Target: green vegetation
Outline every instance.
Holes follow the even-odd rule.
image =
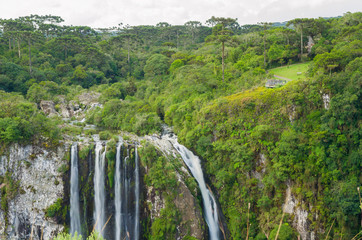
[[[272,235],[281,218],[287,185],[291,187],[292,194],[299,202],[298,206],[308,211],[309,232],[314,231],[321,240],[326,237],[325,230],[335,222],[328,237],[350,239],[360,231],[361,216],[356,188],[361,185],[361,134],[362,12],[347,13],[341,18],[298,19],[290,20],[286,26],[275,26],[268,24],[239,26],[235,19],[213,17],[209,19],[210,28],[192,20],[182,26],[172,26],[167,23],[160,23],[156,26],[136,26],[96,31],[88,27],[59,25],[63,19],[56,17],[58,23],[51,28],[46,24],[48,16],[30,16],[22,18],[1,20],[0,49],[0,139],[2,146],[16,142],[25,143],[38,140],[54,143],[61,138],[60,119],[46,117],[37,107],[41,100],[53,100],[58,109],[61,99],[79,101],[77,95],[91,91],[101,94],[99,100],[104,105],[88,111],[86,122],[102,127],[101,138],[110,140],[112,131],[124,130],[141,135],[160,132],[163,123],[172,126],[180,141],[201,157],[205,173],[214,187],[232,239],[242,239],[246,237],[248,204],[251,204],[249,238],[264,239],[265,235]],[[172,161],[160,156],[152,147],[146,146],[140,150],[142,164],[150,169],[145,178],[145,183],[154,186],[166,199],[172,199],[177,182]],[[179,218],[170,200],[166,202],[166,207],[146,238],[173,238]],[[272,73],[295,80],[277,89],[261,88]],[[292,228],[293,217],[286,213],[280,233],[280,239],[295,239],[295,232]],[[112,186],[114,167],[113,153],[109,153],[108,185]],[[78,134],[83,131],[81,126],[63,128],[63,133]],[[306,46],[308,36],[314,40],[314,46]],[[306,73],[299,81],[296,72]],[[274,68],[284,64],[290,67]],[[61,167],[60,172],[67,171],[66,167]],[[308,63],[294,64],[301,61]]]
[[[90,144],[88,145],[80,145],[79,148],[80,148],[78,154],[80,159],[84,160],[88,160],[86,159],[90,151],[94,149],[94,144]]]
[[[115,171],[116,153],[116,145],[118,141],[118,139],[116,138],[114,138],[109,141],[108,141],[106,146],[107,148],[106,156],[107,162],[107,171],[108,180],[107,182],[110,189],[112,189],[113,188]]]
[[[56,202],[48,207],[45,212],[45,215],[46,217],[55,218],[64,223],[66,218],[67,210],[68,210],[66,205],[63,203],[63,199],[62,198],[58,198]]]
[[[7,227],[9,223],[8,214],[8,207],[9,209],[8,202],[11,200],[16,196],[19,190],[19,179],[18,181],[14,180],[12,174],[8,171],[6,171],[5,176],[1,176],[0,181],[1,189],[0,187],[1,199],[0,206],[3,211],[5,212],[5,217],[4,215],[5,220],[5,224]]]
[[[80,235],[71,236],[69,233],[62,233],[60,234],[53,239],[56,240],[80,240],[85,239]],[[88,240],[104,240],[101,235],[100,235],[96,232],[92,232],[91,235],[86,238]]]
[[[278,238],[276,239],[285,240],[290,240],[297,239],[297,235],[295,231],[286,223],[281,225],[280,230],[279,227],[280,226],[276,226],[271,232],[269,236],[269,239],[275,239],[275,238],[277,234],[279,228]]]
[[[36,104],[26,100],[20,94],[14,93],[7,93],[0,90],[0,143],[5,145],[16,142],[21,143],[26,143],[41,138],[43,142],[55,143],[60,137],[60,132],[58,128],[56,128],[57,120],[49,119],[37,109]]]
[[[308,74],[309,62],[307,63],[302,63],[285,66],[272,69],[269,72],[274,75],[280,76],[280,77],[289,79],[294,80],[304,79],[306,78]]]
[[[145,182],[149,187],[152,186],[162,197],[165,201],[165,207],[161,211],[160,216],[155,219],[151,226],[150,233],[147,239],[175,239],[176,228],[181,222],[180,214],[173,201],[176,196],[175,190],[179,184],[176,175],[176,169],[171,162],[162,155],[158,153],[154,146],[146,143],[146,145],[139,149],[142,165],[146,166],[149,170],[145,176]]]
[[[174,166],[170,161],[156,151],[155,147],[147,143],[146,145],[139,149],[142,163],[142,165],[150,169],[148,173],[145,176],[145,183],[149,186],[153,186],[157,190],[161,192],[172,189],[176,188],[178,184]]]
[[[180,223],[181,219],[177,210],[177,209],[174,204],[167,200],[166,201],[165,208],[161,209],[160,216],[161,217],[156,218],[152,224],[151,229],[151,231],[152,235],[148,238],[154,240],[161,239],[165,239],[170,240],[175,239],[176,227],[179,223]]]

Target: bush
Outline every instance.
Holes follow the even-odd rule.
[[[58,235],[53,239],[56,240],[83,240],[83,237],[80,235],[71,236],[69,233],[62,233]],[[104,240],[101,235],[96,232],[92,232],[90,236],[88,236],[87,240]]]
[[[54,142],[60,138],[60,130],[56,125],[58,124],[57,120],[48,118],[38,110],[35,104],[27,101],[21,96],[16,94],[0,91],[0,142],[6,144],[12,143],[14,142],[27,143],[37,138],[45,137],[45,141]]]
[[[169,58],[161,54],[153,54],[146,62],[146,64],[144,68],[145,76],[148,77],[152,77],[164,74],[165,73],[166,73],[169,67]]]
[[[278,239],[281,240],[292,240],[297,239],[297,235],[293,228],[290,227],[288,223],[283,223],[281,227],[279,232]],[[275,239],[276,233],[277,235],[278,227],[280,226],[276,226],[271,232],[269,236],[269,239]]]
[[[63,202],[62,198],[58,198],[56,202],[48,207],[45,211],[45,216],[51,218],[57,216],[62,216],[62,208]]]
[[[100,140],[107,140],[111,138],[111,133],[108,131],[101,131],[100,133],[99,131],[99,136]]]

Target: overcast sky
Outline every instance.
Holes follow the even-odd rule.
[[[255,23],[264,21],[273,22],[280,22],[302,17],[324,17],[339,16],[349,11],[352,12],[362,11],[362,0],[137,0],[29,0],[0,0],[6,2],[0,5],[0,18],[15,18],[32,14],[44,15],[48,14],[60,16],[64,19],[66,25],[84,25],[94,27],[108,27],[115,26],[119,23],[134,25],[154,25],[160,22],[167,22],[173,25],[182,24],[191,20],[196,20],[203,23],[212,16],[238,18],[238,22],[242,25]]]

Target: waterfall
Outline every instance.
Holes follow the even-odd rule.
[[[105,223],[105,163],[106,147],[103,153],[101,154],[102,147],[102,143],[97,141],[96,145],[95,154],[95,172],[94,176],[95,204],[94,218],[96,226],[96,230],[102,235],[102,228],[104,227]]]
[[[131,182],[130,181],[129,175],[127,169],[127,164],[129,157],[129,149],[127,149],[127,157],[124,158],[123,167],[123,186],[124,186],[122,198],[124,199],[123,213],[124,225],[123,224],[124,237],[125,235],[124,239],[129,240],[129,226],[128,228],[129,222],[129,216],[128,212],[129,208],[128,202],[130,185]]]
[[[218,212],[216,202],[213,195],[208,189],[205,182],[200,162],[200,159],[184,146],[178,143],[177,137],[168,134],[162,136],[163,139],[168,140],[173,144],[174,148],[178,151],[181,156],[183,160],[190,170],[193,176],[198,183],[202,196],[205,215],[205,219],[209,229],[210,240],[216,240],[220,239],[219,235],[219,231]]]
[[[134,239],[137,240],[139,239],[139,174],[138,157],[137,146],[135,143],[135,214]]]
[[[140,189],[139,182],[139,161],[137,149],[137,145],[135,148],[135,162],[131,161],[129,148],[127,148],[127,156],[123,158],[122,147],[123,143],[121,141],[117,146],[116,158],[115,181],[115,221],[116,223],[115,240],[139,240],[139,221],[140,216],[139,203],[140,197],[139,193]]]
[[[115,180],[115,209],[116,231],[116,235],[115,240],[121,240],[122,217],[121,212],[122,201],[121,197],[121,151],[122,143],[123,142],[119,143],[117,147],[116,158]]]
[[[70,182],[71,180],[70,187],[70,222],[71,220],[70,229],[70,233],[73,237],[74,236],[76,232],[79,236],[81,233],[80,215],[79,206],[79,196],[78,175],[78,158],[77,143],[76,143],[71,146],[71,173]]]

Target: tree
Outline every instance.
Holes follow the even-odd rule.
[[[12,39],[16,39],[17,43],[18,53],[19,59],[21,56],[21,51],[20,44],[22,39],[23,31],[34,31],[34,29],[31,23],[27,21],[24,21],[24,18],[20,18],[13,20],[14,19],[5,20],[1,20],[0,23],[3,27],[5,37],[9,39],[9,51],[11,48],[11,41]]]
[[[233,32],[232,29],[238,26],[237,19],[229,18],[216,17],[212,16],[211,18],[206,21],[210,25],[216,25],[213,29],[213,34],[217,36],[218,40],[218,41],[222,43],[222,80],[224,83],[224,78],[225,62],[224,64],[225,58],[225,42],[226,42],[231,39],[230,38]]]
[[[202,26],[201,22],[197,21],[189,21],[184,24],[187,29],[191,34],[192,42],[192,44],[195,44],[195,35],[199,32],[199,28]]]
[[[292,20],[287,23],[287,26],[293,25],[295,27],[296,31],[300,33],[301,38],[300,39],[300,60],[302,60],[303,50],[303,32],[313,21],[313,19],[303,18],[297,18],[293,20]]]
[[[171,30],[171,24],[170,24],[166,22],[161,22],[157,24],[156,23],[156,27],[161,31],[160,36],[160,37],[162,41],[167,40],[165,41],[170,41],[171,37],[172,34],[170,30]]]
[[[14,38],[13,34],[12,33],[15,29],[16,21],[15,21],[11,19],[0,19],[0,26],[2,26],[3,36],[4,37],[8,39],[9,43],[9,50],[13,49],[12,48],[12,41]]]
[[[53,54],[58,50],[62,51],[64,55],[64,60],[65,62],[67,58],[69,54],[69,53],[73,53],[73,54],[81,51],[82,49],[83,43],[80,38],[68,35],[69,36],[61,36],[53,39],[47,42],[48,48],[49,46],[52,54]]]
[[[165,56],[161,54],[153,54],[146,62],[146,66],[145,64],[144,70],[146,77],[151,77],[164,74],[165,73],[166,73],[169,68],[169,59]]]
[[[269,22],[260,22],[259,25],[262,25],[264,30],[263,37],[264,54],[264,68],[266,68],[266,29],[273,24]]]
[[[120,32],[120,33],[118,36],[111,38],[111,42],[112,42],[120,46],[120,47],[124,46],[127,50],[127,62],[129,66],[129,73],[130,75],[132,70],[131,67],[131,52],[132,48],[134,48],[139,44],[141,43],[141,39],[135,34],[132,33],[131,30],[133,28],[128,25],[127,24],[124,28],[124,31]]]
[[[31,47],[35,41],[36,42],[39,41],[42,37],[41,33],[29,31],[24,31],[22,34],[23,38],[27,41],[28,45],[29,61],[29,73],[32,74],[32,63],[31,56]]]

